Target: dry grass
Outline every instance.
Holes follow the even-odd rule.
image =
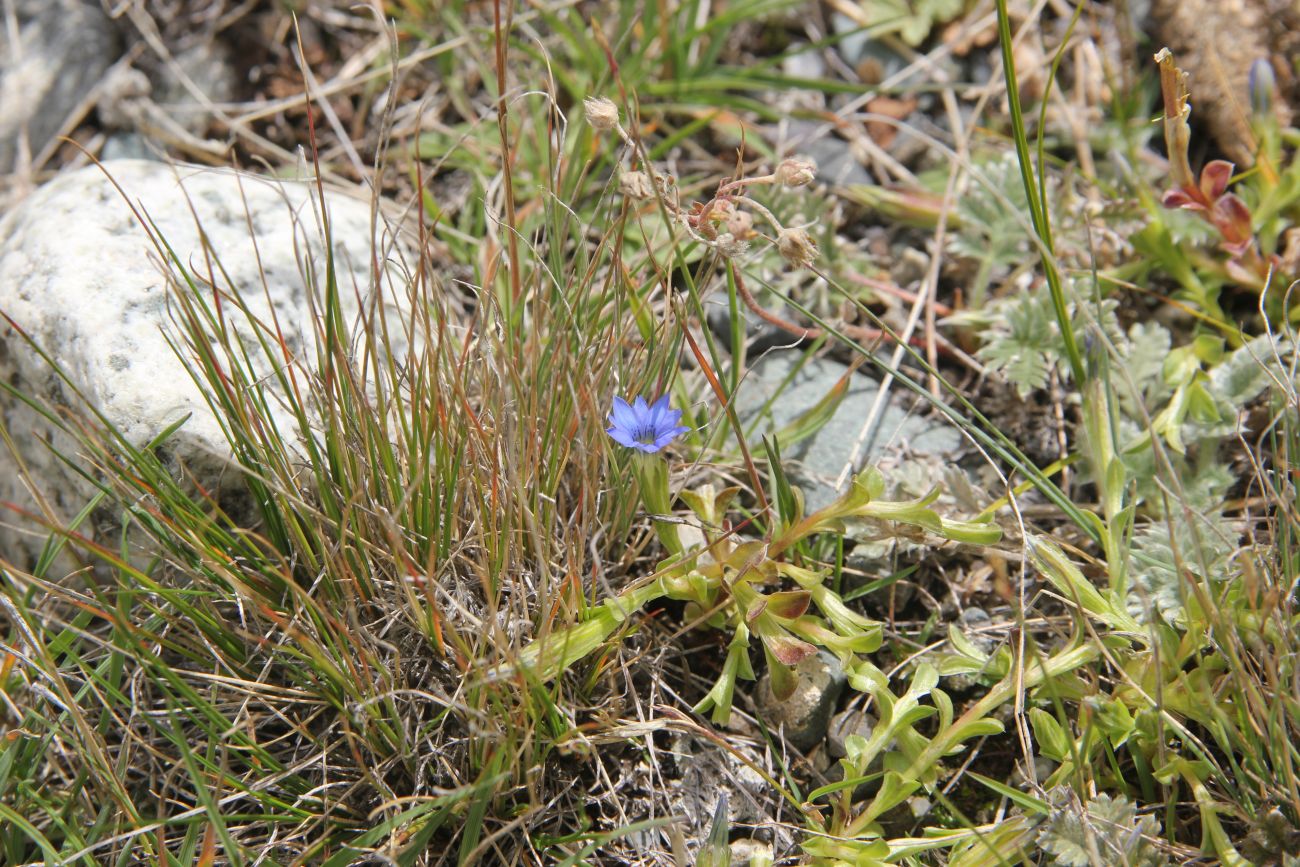
[[[1135,80],[1156,78],[1111,7],[1090,3],[1082,16],[977,3],[935,23],[925,52],[911,50],[894,24],[860,21],[893,38],[898,67],[881,75],[844,63],[824,12],[781,2],[635,4],[431,7],[411,0],[384,6],[393,21],[332,4],[308,4],[293,35],[271,14],[231,17],[228,27],[271,28],[265,65],[285,92],[259,105],[211,106],[215,126],[242,160],[292,165],[295,136],[310,146],[319,183],[358,181],[389,197],[376,214],[403,243],[375,252],[375,283],[356,304],[325,257],[302,273],[317,303],[314,338],[300,354],[230,286],[213,251],[195,257],[152,238],[169,274],[179,353],[223,426],[245,486],[209,495],[165,467],[166,437],[137,450],[97,419],[93,407],[34,406],[75,445],[60,455],[97,489],[77,525],[47,526],[47,557],[2,568],[0,851],[6,863],[685,864],[728,833],[819,864],[1286,864],[1300,834],[1300,704],[1294,635],[1296,391],[1290,337],[1248,344],[1292,309],[1253,283],[1195,216],[1159,208],[1164,177]],[[733,407],[751,364],[739,315],[744,307],[798,341],[879,369],[884,397],[905,387],[964,430],[980,465],[935,503],[904,461],[844,514],[804,516],[777,445],[749,437]],[[779,676],[787,632],[836,651],[875,730],[836,764],[821,746],[802,754],[767,727],[744,682],[751,634],[766,651],[753,660]],[[604,434],[612,396],[670,394],[693,430],[672,451],[669,510],[692,530],[678,553],[644,474]],[[1294,131],[1273,130],[1267,166],[1234,185],[1255,211],[1252,240],[1263,261],[1296,223]],[[790,190],[727,186],[829,136],[868,173],[862,183]],[[1050,466],[1037,466],[1012,422],[1027,410],[971,401],[982,380],[1005,377],[1052,423]],[[1170,327],[1169,361],[1145,358],[1129,326],[1160,309]],[[774,243],[803,221],[818,244],[814,268],[787,268]],[[718,231],[744,225],[707,216],[732,206],[759,216],[749,254],[734,258]],[[1217,382],[1243,343],[1260,352],[1256,390]],[[623,128],[600,135],[580,119],[586,95],[612,97]],[[170,50],[144,2],[126,13],[161,63]],[[674,179],[644,200],[619,193],[621,173]],[[224,164],[232,151],[166,138],[177,156]],[[723,336],[705,327],[708,296],[725,299],[734,326]],[[799,47],[825,62],[820,79],[781,70]],[[743,489],[715,514],[704,504],[708,482]],[[988,627],[963,630],[956,612],[979,605],[996,613]],[[1004,64],[981,48],[1001,27]],[[1217,488],[1206,474],[1222,464],[1237,475]],[[899,106],[917,92],[931,103],[912,115]],[[56,156],[53,150],[28,168],[33,183]],[[816,432],[814,412],[786,437]],[[978,66],[986,84],[953,80]],[[929,249],[917,268],[901,247]],[[303,228],[330,243],[327,221]]]

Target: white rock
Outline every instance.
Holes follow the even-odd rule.
[[[237,476],[230,470],[230,449],[213,413],[165,335],[178,336],[161,259],[114,180],[192,272],[205,281],[209,274],[196,220],[227,275],[216,270],[218,286],[233,287],[263,322],[274,311],[289,345],[309,370],[314,366],[316,351],[308,285],[324,287],[325,258],[315,184],[275,181],[228,171],[121,160],[63,175],[34,193],[0,221],[0,310],[59,363],[77,390],[134,446],[144,446],[177,420],[192,416],[164,447],[169,466],[214,490]],[[76,449],[32,409],[6,394],[0,394],[0,417],[40,490],[49,498],[61,521],[71,519],[88,501],[92,490],[53,456],[43,442],[51,437],[61,450]],[[325,191],[340,291],[351,321],[359,300],[371,296],[371,205],[368,200]],[[0,375],[25,395],[85,415],[85,410],[40,356],[7,323],[0,323]],[[378,257],[385,265],[385,297],[406,297],[398,259],[414,259],[381,236]],[[32,506],[10,454],[0,446],[0,500]],[[20,557],[37,550],[44,538],[20,538],[0,532],[0,556]],[[280,430],[294,436],[296,426],[284,415]],[[237,332],[251,334],[247,320],[234,319]]]

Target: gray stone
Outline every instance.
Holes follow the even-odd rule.
[[[846,739],[853,734],[870,740],[878,721],[873,715],[856,707],[851,707],[831,718],[826,740],[826,752],[836,761],[827,771],[825,775],[828,782],[837,783],[845,779],[846,768],[840,760],[847,757]],[[853,796],[854,800],[864,800],[879,788],[879,778],[868,780],[854,787]],[[866,772],[870,776],[879,769],[879,757]],[[887,751],[896,749],[896,742],[892,740],[886,746]]]
[[[258,319],[268,323],[273,310],[288,346],[305,368],[315,367],[316,349],[309,285],[322,286],[325,257],[314,184],[278,181],[225,171],[124,160],[65,174],[39,189],[0,221],[0,310],[58,362],[72,384],[134,447],[145,446],[173,422],[190,417],[164,447],[169,466],[219,495],[232,479],[230,449],[216,417],[167,339],[181,336],[170,315],[170,291],[158,255],[111,176],[181,259],[205,280],[208,272],[196,222],[228,277],[217,276],[217,286],[238,293]],[[78,453],[76,446],[25,403],[0,394],[0,417],[32,477],[62,522],[73,518],[87,503],[92,489],[51,454],[47,441],[70,456]],[[358,299],[371,298],[371,202],[338,192],[326,192],[337,274],[348,322],[355,322]],[[7,322],[0,329],[0,375],[25,394],[58,410],[86,416],[86,408]],[[32,504],[7,449],[0,448],[0,500]],[[406,296],[394,259],[410,255],[387,244],[376,253],[384,268],[385,298]],[[0,552],[35,551],[44,538],[10,533],[8,516],[0,518]],[[253,329],[228,300],[224,307],[232,328],[248,346]],[[291,440],[301,433],[288,413],[279,409],[278,428]]]
[[[847,392],[829,420],[818,432],[798,442],[782,441],[781,450],[785,470],[802,489],[810,510],[826,505],[839,495],[833,486],[858,445],[854,470],[893,447],[905,447],[912,452],[943,455],[956,451],[962,442],[959,430],[944,421],[925,418],[901,408],[911,401],[911,396],[896,383],[876,419],[874,430],[863,431],[880,388],[877,382],[863,373],[854,373]],[[755,420],[766,404],[780,391],[758,426],[758,433],[775,433],[787,428],[828,394],[849,368],[833,359],[810,357],[795,373],[802,356],[795,352],[771,352],[757,361],[749,370],[736,398],[737,412],[746,425]]]
[[[104,81],[98,96],[98,117],[105,129],[115,131],[104,145],[103,158],[151,158],[163,152],[165,145],[185,141],[220,155],[224,147],[216,142],[203,142],[202,137],[209,129],[217,105],[234,100],[238,94],[237,76],[225,44],[207,39],[195,46],[178,52],[163,65],[150,68],[151,76],[136,68],[116,67]]]
[[[224,43],[211,39],[205,39],[197,44],[176,53],[174,59],[180,72],[186,75],[202,96],[201,101],[169,67],[164,67],[155,82],[154,99],[182,128],[195,135],[203,135],[209,124],[212,112],[204,103],[226,103],[234,101],[238,96],[238,78],[228,49]]]
[[[98,3],[81,0],[16,0],[14,6],[18,23],[17,40],[0,36],[0,145],[0,174],[13,171],[23,136],[33,157],[59,132],[67,118],[90,93],[117,56],[116,39],[112,24]]]
[[[146,138],[138,133],[132,132],[119,132],[107,137],[100,155],[102,161],[139,160],[155,160],[160,158],[161,152],[152,148]]]
[[[825,77],[827,73],[826,66],[819,49],[807,47],[803,50],[796,51],[790,50],[782,61],[782,69],[785,74],[792,77],[806,79],[816,79]]]
[[[892,48],[889,42],[874,38],[860,23],[841,13],[835,12],[831,18],[832,28],[836,34],[842,37],[837,45],[838,51],[845,62],[854,68],[866,61],[872,61],[876,66],[877,75],[875,83],[899,72],[908,65],[908,59]]]
[[[988,630],[993,621],[990,615],[982,608],[972,606],[964,609],[958,619],[958,624],[967,639],[971,641],[978,649],[987,654],[992,653],[998,643],[997,637]]]
[[[826,737],[832,711],[846,684],[846,677],[838,660],[831,654],[822,651],[801,661],[795,668],[796,688],[793,694],[783,701],[777,699],[771,692],[770,673],[764,672],[757,685],[756,706],[761,717],[769,728],[780,731],[791,745],[802,751],[810,750]]]
[[[878,721],[873,715],[857,708],[849,708],[833,717],[830,722],[827,735],[827,750],[832,758],[839,759],[847,756],[845,741],[851,735],[857,735],[866,738],[870,738]]]

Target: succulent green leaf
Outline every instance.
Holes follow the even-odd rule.
[[[1028,714],[1040,752],[1043,756],[1058,762],[1066,761],[1070,754],[1070,739],[1057,719],[1042,708],[1031,708]]]
[[[780,701],[784,701],[794,694],[797,687],[797,679],[793,668],[781,662],[774,657],[769,647],[764,643],[764,648],[769,670],[770,687],[773,697]]]
[[[955,521],[940,517],[941,527],[939,531],[941,535],[950,540],[967,544],[982,545],[993,545],[1002,539],[1002,529],[991,521]]]
[[[887,771],[883,776],[880,789],[864,812],[862,820],[869,821],[876,819],[910,797],[921,785],[920,781],[906,779],[896,771]]]

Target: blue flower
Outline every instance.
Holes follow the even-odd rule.
[[[606,432],[621,445],[647,453],[656,453],[689,428],[678,424],[683,411],[668,408],[668,395],[663,395],[652,405],[648,405],[643,397],[638,396],[632,405],[620,397],[615,398],[612,412],[609,418],[611,425]]]

